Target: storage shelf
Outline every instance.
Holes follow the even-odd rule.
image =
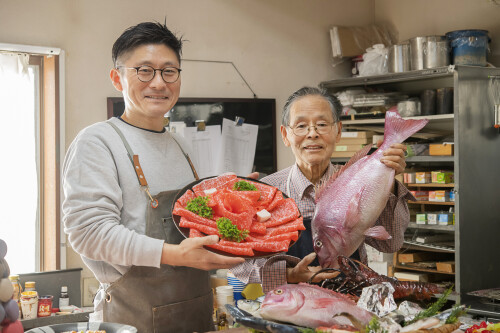
[[[410,222],[407,228],[418,229],[433,230],[447,232],[454,232],[455,230],[455,226],[453,225],[434,225],[422,224],[418,224],[414,222]]]
[[[437,163],[454,162],[454,156],[413,156],[411,157],[407,157],[406,160],[407,163],[423,162],[428,163]],[[346,162],[351,158],[347,157],[333,157],[332,156],[331,161],[335,163],[344,163]],[[423,184],[419,184],[417,185],[421,185]]]
[[[444,202],[426,201],[410,201],[409,199],[408,203],[412,204],[416,204],[433,205],[439,205],[454,206],[455,204],[455,202]]]
[[[451,253],[455,253],[455,249],[450,247],[438,246],[430,244],[425,244],[409,241],[404,241],[404,247],[409,249],[427,251],[436,252]]]
[[[414,267],[405,265],[398,264],[393,267],[397,268],[414,271],[424,272],[431,273],[436,273],[448,275],[455,275],[455,273],[454,273],[439,271],[435,269],[430,269]]]
[[[427,183],[425,184],[409,183],[404,184],[408,187],[434,187],[449,188],[453,188],[455,185],[452,183],[445,184],[437,183]]]
[[[351,125],[372,124],[384,124],[385,122],[385,118],[357,119],[356,119],[355,115],[354,115],[351,120],[342,120],[342,124],[345,125]],[[402,117],[405,119],[426,119],[432,122],[435,121],[449,120],[453,120],[454,118],[454,114],[443,114],[439,115],[416,116],[412,117]]]

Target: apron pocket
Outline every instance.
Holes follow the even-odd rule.
[[[214,330],[213,316],[213,295],[211,290],[208,294],[186,301],[165,305],[153,307],[153,327],[155,333],[164,332],[173,332],[178,333],[185,332],[189,333],[196,332],[204,332]]]

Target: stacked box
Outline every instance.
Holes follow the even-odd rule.
[[[415,183],[416,179],[416,173],[412,172],[414,173],[404,173],[403,175],[404,179],[404,183],[410,184]]]
[[[432,177],[431,173],[429,172],[417,172],[416,175],[415,183],[420,184],[424,184],[431,183]]]
[[[431,174],[432,183],[448,184],[454,182],[454,173],[449,171],[432,171]]]
[[[332,153],[331,157],[337,158],[352,157],[355,153],[361,149],[367,144],[371,143],[373,134],[375,132],[367,131],[355,131],[351,132],[341,132],[341,138],[335,147],[335,151]]]
[[[441,213],[439,214],[438,215],[438,224],[441,225],[450,225],[454,224],[453,217],[454,214],[452,213]]]
[[[429,191],[429,201],[438,202],[449,202],[450,200],[450,191],[441,190],[438,190],[434,191]]]
[[[427,222],[427,213],[417,213],[416,216],[416,223],[419,224],[426,224]]]
[[[438,224],[438,213],[427,213],[427,224],[436,225]]]
[[[450,191],[449,196],[450,201],[454,202],[455,200],[455,193],[454,191]]]
[[[454,144],[452,143],[444,143],[442,144],[430,144],[429,147],[429,155],[436,156],[452,156],[454,153]]]
[[[417,201],[428,201],[429,199],[429,191],[410,191],[411,194],[415,197]]]

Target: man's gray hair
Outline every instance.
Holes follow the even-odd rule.
[[[293,103],[297,100],[303,97],[308,96],[321,96],[329,103],[333,118],[334,122],[336,123],[340,121],[340,116],[342,111],[342,107],[339,101],[335,96],[330,94],[324,89],[313,87],[302,87],[293,93],[287,100],[284,106],[282,117],[282,126],[289,126],[290,116],[290,110]]]

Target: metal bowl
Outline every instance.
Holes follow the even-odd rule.
[[[57,324],[34,328],[25,332],[26,333],[58,333],[75,331],[77,332],[91,330],[91,331],[104,330],[108,333],[137,333],[138,331],[135,327],[123,324],[103,322],[80,322],[76,323],[69,323]]]

